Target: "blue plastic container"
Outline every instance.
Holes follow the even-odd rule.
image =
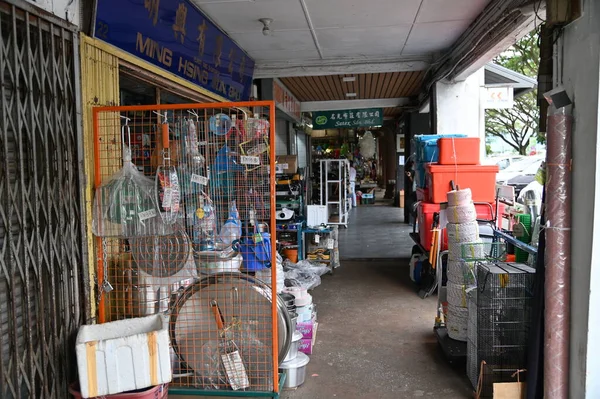
[[[468,137],[464,134],[447,134],[443,135],[417,135],[412,139],[415,158],[415,175],[417,187],[422,188],[426,188],[426,181],[425,168],[426,164],[438,162],[439,156],[439,151],[437,145],[437,140],[440,138],[453,137],[457,138],[464,137]]]
[[[448,134],[446,135],[420,135],[414,136],[413,141],[415,145],[416,163],[427,163],[438,162],[439,154],[437,145],[437,141],[439,138],[452,137],[468,137],[464,134]]]

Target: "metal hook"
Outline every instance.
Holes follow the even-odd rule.
[[[248,119],[247,114],[242,108],[234,107],[233,108],[238,110],[242,112],[244,115],[244,120],[247,120]]]
[[[131,146],[130,128],[129,124],[128,124],[131,119],[131,118],[121,115],[120,114],[120,118],[125,120],[125,124],[122,127],[122,143],[125,144],[125,130],[127,130],[128,142],[127,146]]]

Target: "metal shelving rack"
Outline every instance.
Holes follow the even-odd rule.
[[[320,204],[328,206],[329,220],[329,224],[342,225],[347,228],[349,212],[348,199],[349,170],[350,166],[349,161],[345,159],[326,159],[320,161]],[[338,215],[338,221],[332,220],[332,215]],[[336,178],[330,178],[330,173],[336,175]]]

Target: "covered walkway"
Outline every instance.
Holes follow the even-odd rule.
[[[286,399],[305,398],[317,399],[324,398],[375,398],[390,399],[424,397],[455,399],[471,397],[470,385],[465,375],[464,365],[451,366],[442,355],[432,331],[435,313],[435,298],[420,299],[416,293],[416,288],[408,276],[408,262],[411,246],[408,236],[409,227],[401,223],[403,210],[387,205],[357,207],[353,212],[351,227],[340,234],[340,250],[343,261],[335,276],[324,276],[322,285],[312,293],[318,308],[319,325],[315,352],[311,357],[305,384],[296,391],[287,391],[281,396]]]

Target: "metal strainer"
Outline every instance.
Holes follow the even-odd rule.
[[[172,235],[164,236],[156,236],[138,237],[131,239],[132,249],[132,256],[139,268],[144,272],[153,277],[169,277],[175,275],[185,267],[190,258],[191,252],[191,245],[188,235],[181,229],[177,229]]]

